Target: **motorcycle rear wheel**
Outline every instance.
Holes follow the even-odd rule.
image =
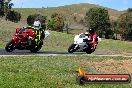
[[[75,52],[76,50],[73,48],[77,45],[73,43],[73,44],[70,45],[68,49],[68,52],[71,53]]]
[[[13,45],[14,41],[12,40],[10,40],[6,45],[5,50],[8,52],[12,52],[14,50],[14,46]]]
[[[91,54],[93,52],[89,46],[86,50],[87,55],[88,54]]]
[[[38,51],[42,48],[43,42],[40,43],[37,46],[36,45],[33,45],[32,49],[30,49],[30,50],[32,53],[35,53]],[[35,47],[36,46],[36,47]]]

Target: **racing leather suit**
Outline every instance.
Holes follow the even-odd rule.
[[[91,49],[94,50],[95,49],[97,44],[98,44],[98,38],[96,37],[98,37],[95,31],[93,34],[90,34],[88,31],[87,33],[91,35],[92,35],[91,38],[91,43],[90,41]]]

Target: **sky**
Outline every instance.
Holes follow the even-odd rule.
[[[120,10],[126,10],[128,8],[132,8],[132,0],[12,0],[12,4],[13,2],[14,4],[13,8],[35,8],[50,7],[56,7],[61,6],[74,4],[85,3],[96,4],[101,6],[108,7],[114,9],[122,11]]]

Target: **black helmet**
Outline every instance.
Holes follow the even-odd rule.
[[[90,34],[92,34],[96,31],[92,28],[90,28],[89,31]]]

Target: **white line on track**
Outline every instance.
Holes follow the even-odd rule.
[[[97,55],[93,54],[89,55],[85,54],[80,55],[79,53],[79,55],[75,54],[36,54],[34,55],[0,55],[0,57],[8,57],[12,56],[17,57],[30,56],[94,56],[107,57],[130,57],[131,59],[132,56],[118,55]]]
[[[91,56],[97,56],[110,57],[132,57],[132,56],[120,55],[98,55],[94,54],[96,55],[92,54],[94,55],[88,55]]]

